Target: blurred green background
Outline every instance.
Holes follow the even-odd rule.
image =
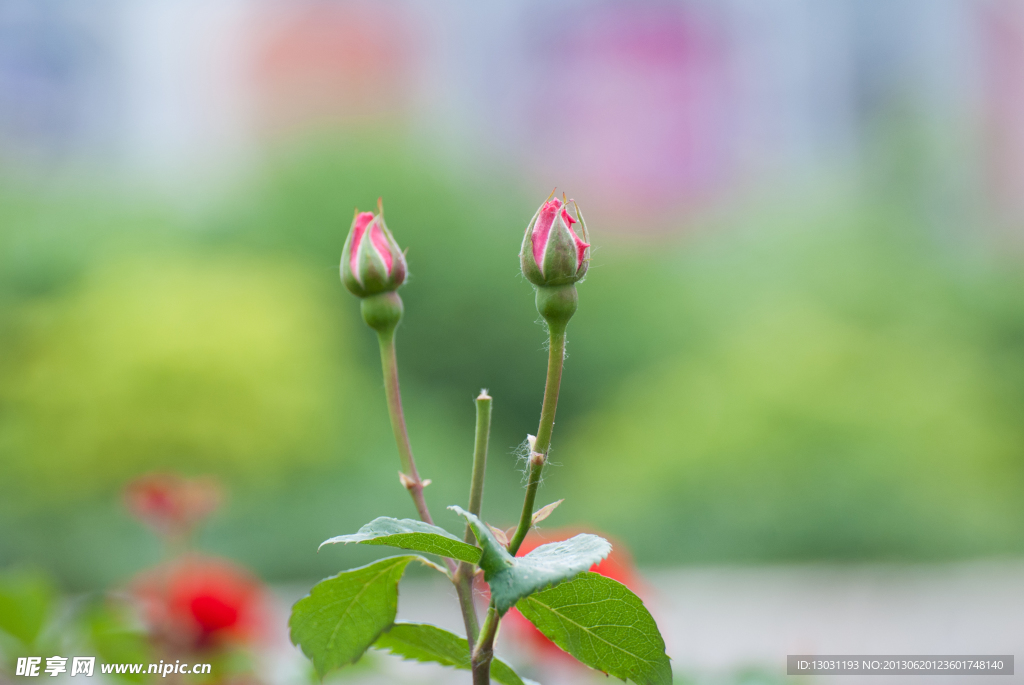
[[[0,345],[0,483],[0,563],[29,562],[48,568],[70,587],[104,586],[157,559],[157,545],[124,511],[117,494],[129,478],[155,469],[217,475],[229,489],[230,503],[204,532],[200,545],[248,564],[267,580],[307,578],[332,572],[343,562],[336,549],[314,554],[318,542],[380,515],[412,516],[411,504],[398,484],[373,335],[358,318],[358,304],[338,283],[336,264],[352,207],[369,207],[383,195],[389,224],[412,264],[398,350],[412,436],[434,508],[464,500],[472,443],[472,397],[483,386],[495,397],[495,420],[484,514],[498,526],[514,523],[522,492],[515,448],[536,425],[546,356],[530,287],[518,273],[517,246],[539,195],[514,184],[466,179],[397,132],[368,130],[362,136],[320,136],[279,150],[227,199],[190,214],[159,200],[6,183],[0,204]],[[641,564],[839,559],[936,559],[1021,553],[1024,544],[1024,287],[1016,261],[935,237],[908,205],[850,183],[821,186],[811,202],[762,199],[694,222],[674,237],[635,237],[594,225],[594,261],[573,323],[554,450],[541,499],[565,499],[556,522],[594,527],[626,540]],[[345,565],[362,552],[346,548]]]
[[[1024,207],[1024,12],[1015,2],[839,2],[823,13],[817,3],[520,3],[512,9],[452,2],[428,11],[414,3],[109,3],[92,13],[61,0],[7,0],[0,10],[0,567],[40,566],[69,591],[115,586],[161,558],[159,544],[125,511],[120,492],[132,478],[156,470],[217,477],[229,498],[198,538],[201,549],[238,560],[268,581],[308,581],[377,556],[372,550],[315,548],[377,516],[415,514],[401,486],[382,390],[376,342],[338,278],[337,265],[353,208],[371,209],[382,196],[390,227],[411,263],[397,348],[412,440],[438,523],[458,531],[458,518],[442,508],[467,498],[476,393],[486,387],[496,400],[484,516],[500,527],[516,521],[522,495],[518,447],[537,426],[546,361],[545,336],[517,260],[524,226],[554,184],[576,198],[588,219],[595,248],[573,323],[553,449],[539,504],[566,498],[549,523],[593,528],[622,540],[642,566],[830,560],[932,560],[1019,556],[1024,550],[1024,280],[1019,239]]]

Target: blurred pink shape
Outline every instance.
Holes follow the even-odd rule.
[[[997,0],[982,6],[982,31],[984,38],[981,43],[985,51],[987,116],[988,120],[986,128],[990,178],[995,201],[1000,209],[1015,219],[1024,218],[1024,5],[1014,0]]]
[[[558,40],[541,40],[544,50],[534,52],[543,69],[557,71],[553,78],[545,78],[533,101],[533,127],[540,143],[537,158],[543,174],[589,190],[586,201],[606,204],[600,210],[622,214],[658,210],[701,198],[722,183],[729,164],[728,69],[726,40],[693,17],[672,6],[640,9],[621,6],[592,11],[568,31],[559,29]]]
[[[256,54],[253,74],[257,105],[257,116],[263,129],[272,133],[300,131],[312,126],[363,119],[374,120],[400,115],[407,109],[412,91],[414,33],[407,29],[404,15],[397,10],[372,4],[303,3],[277,5],[263,15],[255,34]]]

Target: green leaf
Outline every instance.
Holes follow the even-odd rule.
[[[0,576],[0,629],[16,638],[26,646],[32,646],[39,635],[52,607],[55,592],[46,578],[40,574],[27,571],[13,571]]]
[[[412,519],[404,519],[400,520],[388,517],[380,517],[363,526],[356,534],[338,536],[328,539],[320,545],[351,542],[375,545],[385,545],[428,553],[476,564],[481,557],[481,549],[466,543],[442,528]]]
[[[396,623],[375,642],[374,647],[387,650],[406,659],[412,659],[422,662],[433,662],[460,669],[471,670],[471,657],[467,640],[430,624]],[[522,685],[531,681],[522,679],[503,661],[493,658],[490,669],[491,678],[502,685]]]
[[[575,536],[569,540],[541,545],[523,557],[512,557],[496,539],[486,525],[475,516],[454,505],[452,510],[466,518],[483,549],[479,564],[490,587],[491,597],[499,614],[503,614],[524,597],[548,587],[569,579],[586,570],[606,557],[611,552],[611,544],[596,535],[582,534]]]
[[[313,663],[320,676],[333,669],[357,661],[362,655],[394,621],[397,612],[398,584],[408,564],[415,560],[435,568],[436,565],[417,555],[407,555],[386,558],[362,567],[346,571],[320,582],[312,588],[309,595],[299,600],[293,607],[289,622],[291,639]]]
[[[570,581],[520,600],[516,608],[554,643],[586,665],[625,680],[629,679],[641,685],[672,685],[672,675],[669,659],[665,652],[665,644],[654,620],[639,598],[621,583],[592,572],[587,572]]]

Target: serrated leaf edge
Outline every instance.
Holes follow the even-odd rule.
[[[516,603],[518,608],[518,603],[532,601],[542,605],[550,612],[557,615],[559,619],[576,626],[588,635],[612,647],[618,651],[628,655],[642,662],[650,664],[655,667],[662,659],[650,660],[628,651],[609,641],[595,634],[585,626],[571,619],[548,605],[542,604],[536,600],[536,592],[523,598]],[[572,657],[577,658],[552,640],[550,641]],[[658,631],[658,634],[664,645],[664,639],[659,628],[655,621],[655,626]],[[628,587],[621,583],[618,583],[628,590],[631,594],[636,595]],[[529,622],[533,625],[543,634],[543,630],[531,621]],[[664,657],[667,661],[671,661],[671,657],[664,653]],[[617,583],[619,582],[605,576],[602,577]],[[641,599],[641,605],[643,605],[645,610],[649,612]],[[585,664],[583,664],[595,670],[600,670]],[[529,620],[531,620],[524,614],[522,615]],[[593,575],[602,575],[595,573]],[[592,572],[584,572],[587,573],[594,573]],[[585,574],[578,574],[581,576]],[[579,663],[585,663],[581,661]]]
[[[295,617],[295,606],[304,600],[312,597],[313,590],[322,583],[338,578],[343,574],[358,571],[383,561],[392,560],[405,560],[405,567],[413,561],[417,561],[448,576],[448,570],[419,555],[401,555],[391,557],[385,557],[363,565],[342,571],[334,575],[323,579],[314,584],[308,593],[294,603],[288,620],[289,634],[289,639],[293,645],[298,646],[302,652],[313,664],[318,674],[321,678],[329,671],[354,663],[359,657],[352,661],[344,663],[321,672],[316,657],[306,651],[306,647],[295,640],[293,621]],[[375,581],[381,576],[392,571],[397,563],[386,567],[361,589],[356,597],[360,595]],[[326,644],[329,645],[333,644],[341,624],[339,619]],[[395,623],[393,619],[388,627],[378,633],[370,643],[370,646]],[[399,577],[399,582],[404,575],[405,569],[403,568],[402,576]],[[357,602],[353,601],[350,606],[354,606]]]

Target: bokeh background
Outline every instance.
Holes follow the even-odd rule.
[[[411,262],[398,352],[413,443],[434,509],[464,500],[472,448],[473,396],[485,386],[496,400],[484,515],[497,526],[514,524],[522,498],[516,448],[537,425],[546,355],[529,284],[518,273],[517,253],[525,224],[554,185],[576,199],[586,214],[596,250],[569,333],[569,354],[544,502],[564,498],[556,523],[599,529],[622,541],[642,568],[775,567],[780,564],[926,564],[1021,559],[1024,540],[1024,6],[1014,0],[729,0],[557,2],[174,0],[0,0],[0,567],[38,568],[69,594],[115,586],[160,558],[159,544],[126,513],[119,494],[130,479],[154,470],[218,478],[229,499],[199,537],[202,550],[236,560],[270,583],[297,586],[378,556],[360,549],[314,551],[319,542],[381,515],[415,515],[399,485],[373,338],[337,277],[337,263],[353,208],[369,209],[383,196],[389,225]],[[458,519],[445,511],[438,522],[458,531]]]

